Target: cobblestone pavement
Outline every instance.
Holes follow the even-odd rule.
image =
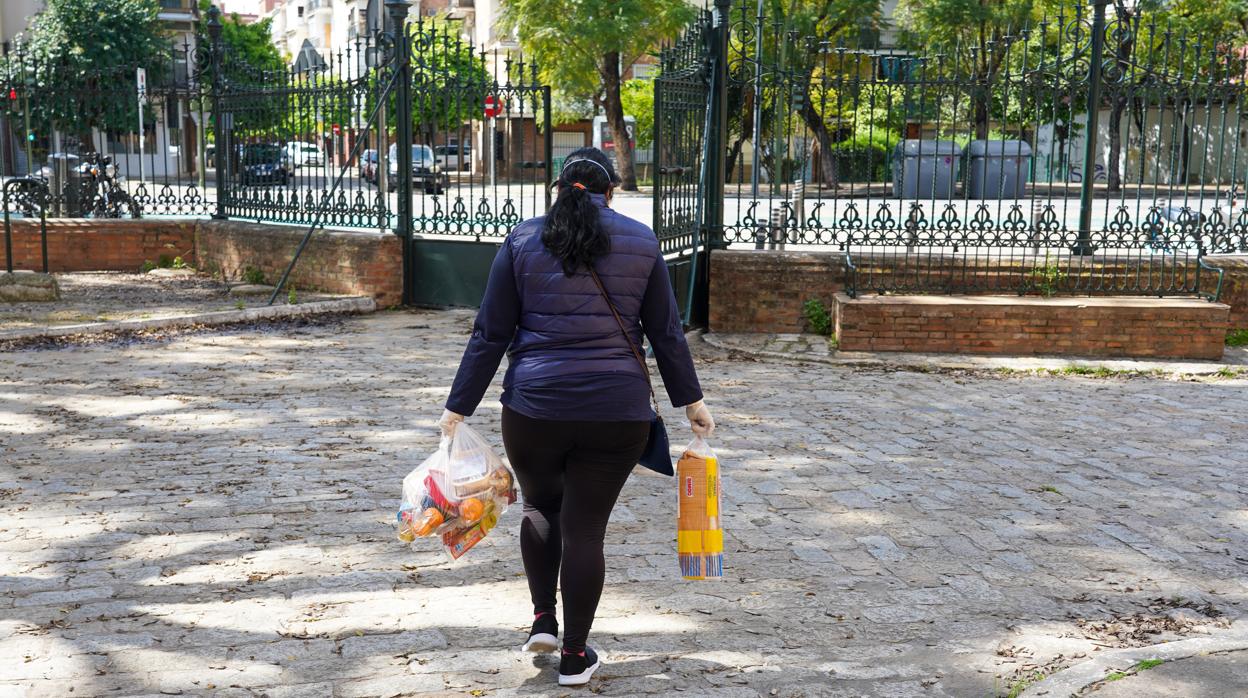
[[[701,343],[695,346],[705,387],[721,425],[715,444],[725,465],[728,580],[716,584],[680,581],[673,547],[674,503],[671,480],[639,474],[627,485],[608,538],[608,587],[592,639],[607,660],[592,690],[603,695],[826,696],[991,696],[1097,651],[1213,632],[1242,614],[1248,594],[1248,497],[1245,381],[1193,382],[911,372],[751,361]],[[407,549],[394,540],[391,523],[402,475],[436,445],[434,426],[471,322],[469,312],[387,312],[310,328],[184,336],[170,342],[0,354],[0,696],[191,695],[233,696],[556,695],[554,659],[515,652],[530,618],[511,511],[492,539],[454,566],[426,544]],[[472,423],[498,443],[496,389]]]

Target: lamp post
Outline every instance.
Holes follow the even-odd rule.
[[[1073,254],[1084,256],[1094,254],[1096,250],[1091,238],[1094,174],[1098,132],[1102,82],[1102,58],[1106,25],[1106,8],[1111,0],[1092,0],[1093,16],[1089,49],[1088,96],[1085,144],[1081,188],[1078,238],[1071,250]]]

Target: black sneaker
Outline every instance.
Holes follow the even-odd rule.
[[[542,613],[535,618],[527,641],[522,649],[527,652],[543,653],[555,651],[558,647],[558,625],[555,615],[551,613]]]
[[[564,651],[561,658],[559,679],[558,684],[562,686],[578,686],[587,684],[595,671],[601,666],[597,655],[591,648],[586,647],[584,653],[569,653]]]

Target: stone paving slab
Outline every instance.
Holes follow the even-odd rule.
[[[239,299],[231,296],[229,284],[189,269],[156,269],[149,273],[99,272],[56,273],[52,275],[61,293],[57,301],[0,302],[0,331],[35,330],[76,325],[190,315],[237,309]],[[296,299],[300,302],[334,299],[343,296],[296,289]],[[244,300],[248,308],[267,301],[266,297]],[[288,297],[284,292],[278,302],[286,303]]]
[[[1173,662],[1166,662],[1155,667],[1130,673],[1124,678],[1106,682],[1087,694],[1103,698],[1224,698],[1228,696],[1248,696],[1248,651],[1209,654]]]
[[[935,373],[755,360],[697,342],[694,348],[709,401],[722,427],[713,442],[723,462],[728,579],[719,583],[682,582],[675,562],[673,482],[641,471],[627,484],[608,536],[608,584],[592,639],[608,661],[592,692],[615,696],[1004,696],[1021,677],[1050,673],[1108,649],[1222,634],[1248,601],[1248,483],[1244,450],[1245,381],[1192,382]],[[517,654],[531,616],[518,555],[515,510],[463,563],[450,564],[427,544],[406,548],[395,541],[391,522],[403,475],[437,445],[436,421],[471,326],[471,312],[381,312],[328,325],[261,333],[233,330],[179,337],[173,341],[0,354],[0,652],[0,696],[210,695],[217,696],[576,695],[554,685],[555,659]],[[498,445],[498,383],[471,423]],[[664,408],[679,444],[679,410]]]

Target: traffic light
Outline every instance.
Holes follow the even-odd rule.
[[[15,88],[10,88],[8,93],[8,97],[10,101],[16,101],[18,97]]]

